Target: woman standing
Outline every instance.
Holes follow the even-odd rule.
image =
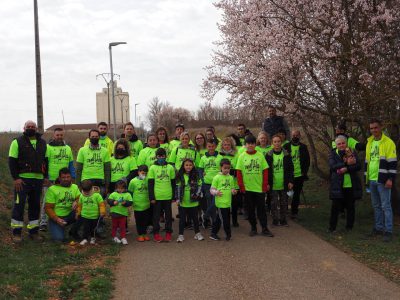
[[[160,127],[156,129],[156,132],[155,132],[158,139],[159,145],[160,148],[164,148],[167,152],[167,158],[169,154],[169,147],[170,147],[168,134],[166,128],[164,127]]]
[[[195,135],[195,147],[197,152],[199,153],[200,157],[204,156],[207,151],[206,146],[206,139],[204,134],[200,132]]]
[[[332,201],[331,214],[328,232],[335,233],[338,220],[338,216],[342,207],[346,209],[346,230],[351,231],[354,225],[355,213],[355,200],[362,198],[362,185],[357,173],[361,169],[361,165],[355,153],[352,152],[347,146],[347,138],[344,136],[338,136],[335,140],[337,148],[332,150],[329,157],[330,175],[330,198]]]
[[[193,145],[190,145],[190,136],[188,132],[183,132],[180,137],[181,144],[173,149],[169,157],[168,162],[174,166],[177,171],[181,168],[182,162],[186,159],[191,159],[194,163],[197,168],[198,164],[199,166],[200,156]]]
[[[134,126],[131,122],[129,122],[124,125],[124,135],[125,139],[129,142],[130,148],[130,155],[136,158],[137,158],[140,152],[143,148],[143,144],[136,134],[136,132]]]

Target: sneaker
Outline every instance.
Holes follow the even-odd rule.
[[[122,243],[121,242],[121,240],[117,237],[115,237],[111,240],[114,242],[118,244]]]
[[[231,239],[231,236],[229,235],[230,236],[226,236],[225,240],[228,241],[232,240]]]
[[[177,242],[180,243],[184,241],[184,236],[183,235],[179,235],[177,239]]]
[[[234,227],[239,227],[239,223],[236,222],[231,225]]]
[[[265,236],[270,237],[274,237],[274,236],[271,231],[267,228],[265,228],[262,230],[262,234]]]
[[[139,236],[135,239],[139,242],[144,242],[145,240],[144,236],[141,235]]]
[[[143,236],[143,237],[145,241],[150,241],[150,237],[146,235]]]
[[[122,244],[124,245],[128,245],[128,242],[126,238],[122,238],[121,241]]]
[[[130,232],[127,228],[126,230],[126,234],[130,234]]]
[[[200,241],[204,240],[204,239],[203,235],[199,232],[195,234],[194,239]]]
[[[39,231],[46,232],[47,232],[47,228],[48,229],[46,224],[42,224],[44,225],[40,225],[39,230]]]
[[[39,233],[35,233],[33,234],[29,234],[29,238],[33,241],[35,241],[40,242],[44,240],[44,239]]]
[[[158,233],[154,234],[153,240],[156,242],[162,242],[163,240],[162,236]]]
[[[216,234],[212,234],[208,237],[212,240],[217,241],[221,240],[220,239],[220,237]]]
[[[391,242],[392,240],[392,233],[390,232],[385,232],[383,238],[383,242]]]
[[[83,246],[87,244],[88,242],[88,240],[87,239],[83,239],[80,243],[81,246]]]
[[[249,232],[249,236],[252,237],[256,236],[258,234],[257,231],[258,230],[252,230]]]
[[[374,228],[368,235],[367,233],[367,237],[375,237],[380,235],[384,235],[384,232],[380,230],[378,230]]]
[[[21,234],[13,234],[12,237],[12,241],[17,244],[22,242],[23,241],[22,236]]]
[[[273,220],[272,225],[275,226],[279,226],[280,225],[278,220]]]
[[[90,241],[90,242],[91,245],[95,245],[96,243],[96,239],[95,238],[91,238]]]
[[[280,226],[283,226],[288,227],[289,226],[286,220],[282,221],[280,221]]]
[[[168,231],[165,235],[165,240],[166,242],[170,242],[172,239],[172,234],[169,232]]]

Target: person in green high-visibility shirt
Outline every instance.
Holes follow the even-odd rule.
[[[286,144],[283,148],[288,151],[291,155],[294,168],[294,178],[293,195],[291,205],[291,219],[296,220],[298,216],[298,209],[300,202],[300,195],[302,191],[304,182],[306,180],[308,180],[308,172],[310,164],[310,157],[308,149],[306,145],[300,142],[301,135],[299,130],[292,130],[292,138],[290,142]]]
[[[190,145],[190,136],[188,132],[183,132],[181,135],[181,141],[180,145],[176,147],[172,150],[168,159],[168,162],[174,166],[176,170],[179,170],[181,166],[184,159],[189,158],[193,160],[195,164],[196,168],[199,164],[200,159],[200,155],[197,152],[194,146]]]
[[[340,123],[336,126],[335,131],[335,136],[337,137],[340,135],[345,136],[347,139],[347,145],[351,150],[364,151],[366,150],[366,145],[363,143],[358,142],[357,140],[347,135],[346,132],[347,128],[345,124],[344,123]],[[332,149],[336,148],[336,144],[335,141],[332,141]]]
[[[240,141],[240,145],[244,146],[245,144],[245,137],[252,134],[249,129],[247,129],[245,124],[241,123],[237,125],[237,137],[238,137]],[[237,145],[239,145],[238,142]]]
[[[268,174],[269,178],[268,179],[271,191],[271,211],[273,219],[273,225],[278,226],[288,226],[286,218],[288,203],[288,196],[287,192],[293,189],[294,176],[293,175],[293,165],[290,153],[282,148],[282,140],[281,135],[277,134],[272,137],[272,143],[273,149],[267,153],[266,158],[268,165],[270,166]]]
[[[109,186],[111,174],[111,165],[109,151],[105,148],[100,146],[99,142],[100,134],[98,130],[92,129],[89,133],[90,144],[81,148],[78,153],[76,163],[76,183],[80,186],[81,181],[90,179],[94,186],[98,186],[100,189],[102,197],[105,198]]]
[[[206,140],[215,139],[217,143],[217,146],[216,151],[220,151],[221,147],[221,139],[218,138],[215,132],[215,128],[214,126],[210,126],[206,128],[205,134]]]
[[[196,150],[198,153],[200,157],[200,159],[204,156],[207,151],[206,146],[206,139],[204,134],[200,132],[195,134],[195,146]]]
[[[181,138],[181,134],[185,131],[185,127],[184,124],[180,123],[177,123],[175,127],[175,133],[173,137],[169,142],[170,148],[169,147],[169,152],[173,152],[171,151],[176,148],[176,147],[180,145],[181,141],[180,136]]]
[[[124,135],[125,139],[129,142],[130,146],[131,156],[137,158],[140,152],[143,148],[143,144],[141,140],[140,141],[136,133],[134,126],[131,122],[129,122],[124,124]]]
[[[108,128],[108,126],[106,122],[99,122],[97,126],[100,136],[99,139],[99,145],[104,148],[108,150],[110,157],[113,153],[114,149],[114,144],[112,140],[112,139],[107,136]],[[85,142],[84,146],[88,146],[90,143],[90,141],[88,137]]]
[[[384,235],[384,241],[389,243],[392,239],[393,227],[393,216],[391,202],[391,191],[397,172],[397,155],[395,142],[383,133],[382,121],[374,119],[369,123],[371,135],[367,141],[365,163],[365,182],[370,188],[372,205],[374,209],[374,216],[375,222],[371,236]]]
[[[64,130],[61,128],[55,128],[54,131],[52,140],[48,143],[47,148],[48,170],[48,178],[50,183],[54,184],[59,175],[59,171],[63,168],[67,168],[70,170],[72,178],[75,179],[75,169],[73,161],[73,156],[72,152],[71,147],[65,144],[64,137]],[[45,205],[44,196],[46,193],[48,186],[44,186],[43,191],[42,203],[41,208],[40,231],[46,231],[47,227],[48,219],[44,209]]]
[[[158,138],[156,134],[154,133],[149,133],[147,136],[147,142],[144,148],[141,150],[137,159],[137,164],[140,165],[146,165],[149,167],[155,163],[156,159],[156,152],[159,147]]]
[[[328,231],[330,233],[335,233],[339,214],[344,207],[346,211],[346,231],[351,231],[354,225],[355,213],[355,200],[362,198],[362,185],[357,173],[361,170],[361,164],[357,157],[355,152],[348,148],[346,137],[340,135],[335,140],[336,148],[331,150],[329,157],[330,175],[330,198],[332,201],[331,212]]]
[[[160,127],[156,129],[156,132],[155,132],[158,139],[159,147],[166,149],[168,158],[169,154],[170,147],[168,133],[165,127]]]
[[[28,216],[29,222],[27,226],[29,233],[29,237],[34,240],[41,240],[39,233],[40,203],[44,178],[47,178],[48,167],[47,154],[47,146],[45,141],[37,131],[37,126],[35,122],[31,121],[27,121],[24,126],[24,130],[23,135],[13,140],[10,146],[9,153],[9,167],[11,175],[14,181],[14,200],[11,219],[12,237],[14,242],[18,243],[22,241],[22,231],[24,224],[24,219],[25,203],[28,202]]]

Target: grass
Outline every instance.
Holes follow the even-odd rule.
[[[331,202],[328,197],[328,187],[326,183],[313,179],[306,183],[304,188],[307,199],[307,203],[306,207],[300,210],[300,218],[299,223],[322,238],[350,255],[359,261],[367,265],[396,283],[400,284],[400,239],[398,238],[400,234],[399,224],[395,222],[394,231],[394,240],[390,243],[383,243],[382,237],[372,238],[367,238],[367,234],[372,231],[373,225],[373,209],[372,209],[369,195],[364,195],[363,199],[356,202],[356,215],[354,229],[349,233],[345,233],[345,220],[340,217],[337,229],[338,233],[334,235],[327,233],[330,212]]]
[[[119,247],[108,242],[100,242],[101,245],[86,247],[73,246],[51,242],[47,234],[45,242],[34,242],[27,239],[20,245],[14,245],[11,241],[9,225],[12,205],[12,180],[9,174],[7,163],[8,150],[11,140],[18,134],[0,134],[0,171],[2,175],[0,179],[0,237],[1,241],[0,248],[0,299],[99,299],[103,300],[110,299],[113,288],[113,268],[118,261]],[[80,142],[85,142],[82,136],[73,146],[74,150],[79,148]]]

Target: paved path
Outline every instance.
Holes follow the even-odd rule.
[[[273,238],[258,236],[251,238],[247,235],[249,228],[246,221],[240,221],[241,227],[233,229],[233,238],[230,242],[209,240],[206,233],[206,241],[193,241],[194,231],[185,231],[185,242],[181,244],[176,243],[177,231],[177,221],[174,221],[175,230],[173,243],[158,243],[153,242],[137,243],[130,235],[130,244],[122,251],[121,262],[116,274],[116,289],[114,295],[115,299],[285,299],[400,299],[400,287],[380,275],[293,222],[288,227],[270,228],[276,236]],[[220,231],[220,237],[225,235]]]

